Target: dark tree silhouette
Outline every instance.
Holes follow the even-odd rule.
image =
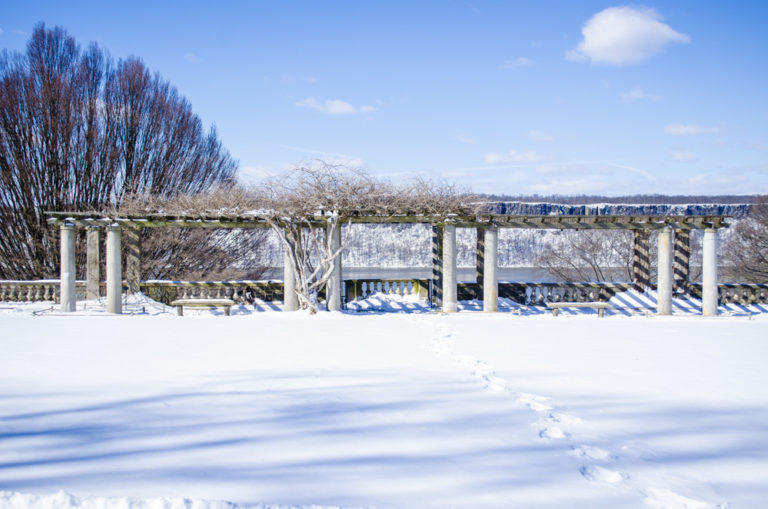
[[[55,276],[58,272],[58,235],[45,222],[44,210],[92,210],[119,205],[126,195],[143,194],[171,196],[201,192],[217,185],[228,185],[233,180],[237,164],[222,146],[213,127],[207,133],[187,100],[157,74],[153,76],[139,59],[131,57],[115,64],[106,52],[93,43],[83,50],[63,28],[48,29],[41,23],[35,29],[24,54],[4,52],[0,56],[0,278],[24,279]]]

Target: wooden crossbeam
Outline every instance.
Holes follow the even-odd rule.
[[[473,228],[494,224],[499,227],[539,229],[601,229],[654,230],[666,227],[682,230],[728,227],[726,216],[606,216],[590,215],[586,216],[566,215],[487,215],[480,216],[456,215],[448,217],[430,215],[354,215],[348,219],[353,223],[372,224],[404,223],[441,224],[449,220],[458,227]],[[103,227],[115,224],[128,227],[160,228],[165,227],[198,228],[262,228],[269,226],[264,216],[243,214],[193,215],[163,214],[155,213],[136,215],[125,214],[112,215],[96,212],[46,212],[50,225],[69,224],[82,227]],[[317,224],[324,224],[324,218],[319,215],[315,220]]]

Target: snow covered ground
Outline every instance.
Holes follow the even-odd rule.
[[[768,312],[760,306],[728,309],[718,318],[697,317],[695,303],[676,301],[674,317],[651,317],[652,297],[629,294],[615,297],[605,319],[589,311],[562,311],[559,317],[504,301],[499,314],[464,312],[452,315],[433,314],[423,303],[384,295],[355,304],[361,312],[282,315],[273,304],[233,308],[231,318],[201,310],[177,318],[171,309],[141,298],[128,303],[124,316],[107,316],[98,302],[78,303],[78,313],[63,315],[45,303],[0,305],[0,507],[228,508],[237,507],[564,507],[763,508],[768,495]],[[478,309],[479,303],[467,302],[463,310]]]

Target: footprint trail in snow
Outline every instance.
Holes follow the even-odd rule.
[[[629,474],[610,467],[618,460],[618,456],[600,447],[577,443],[573,438],[574,429],[584,423],[579,417],[559,411],[549,397],[514,390],[509,382],[497,374],[492,366],[470,356],[456,353],[450,344],[453,334],[445,328],[439,327],[432,339],[432,347],[435,352],[452,360],[470,373],[484,385],[485,390],[502,395],[509,395],[518,404],[526,406],[540,416],[533,424],[536,428],[540,439],[557,443],[573,442],[568,454],[581,460],[582,466],[577,470],[586,481],[614,486],[631,480]],[[637,487],[645,499],[645,503],[652,507],[678,508],[727,508],[728,504],[716,506],[693,499],[683,497],[667,489]]]

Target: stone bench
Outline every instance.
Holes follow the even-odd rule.
[[[223,308],[226,316],[230,316],[230,308],[236,303],[230,299],[179,299],[172,302],[169,304],[176,307],[178,316],[183,316],[183,307],[204,307],[213,309],[218,308]]]
[[[598,310],[598,316],[603,317],[606,308],[610,307],[609,303],[605,302],[547,302],[547,307],[551,308],[553,316],[558,316],[559,310],[561,308],[573,307],[582,308],[594,308]]]

